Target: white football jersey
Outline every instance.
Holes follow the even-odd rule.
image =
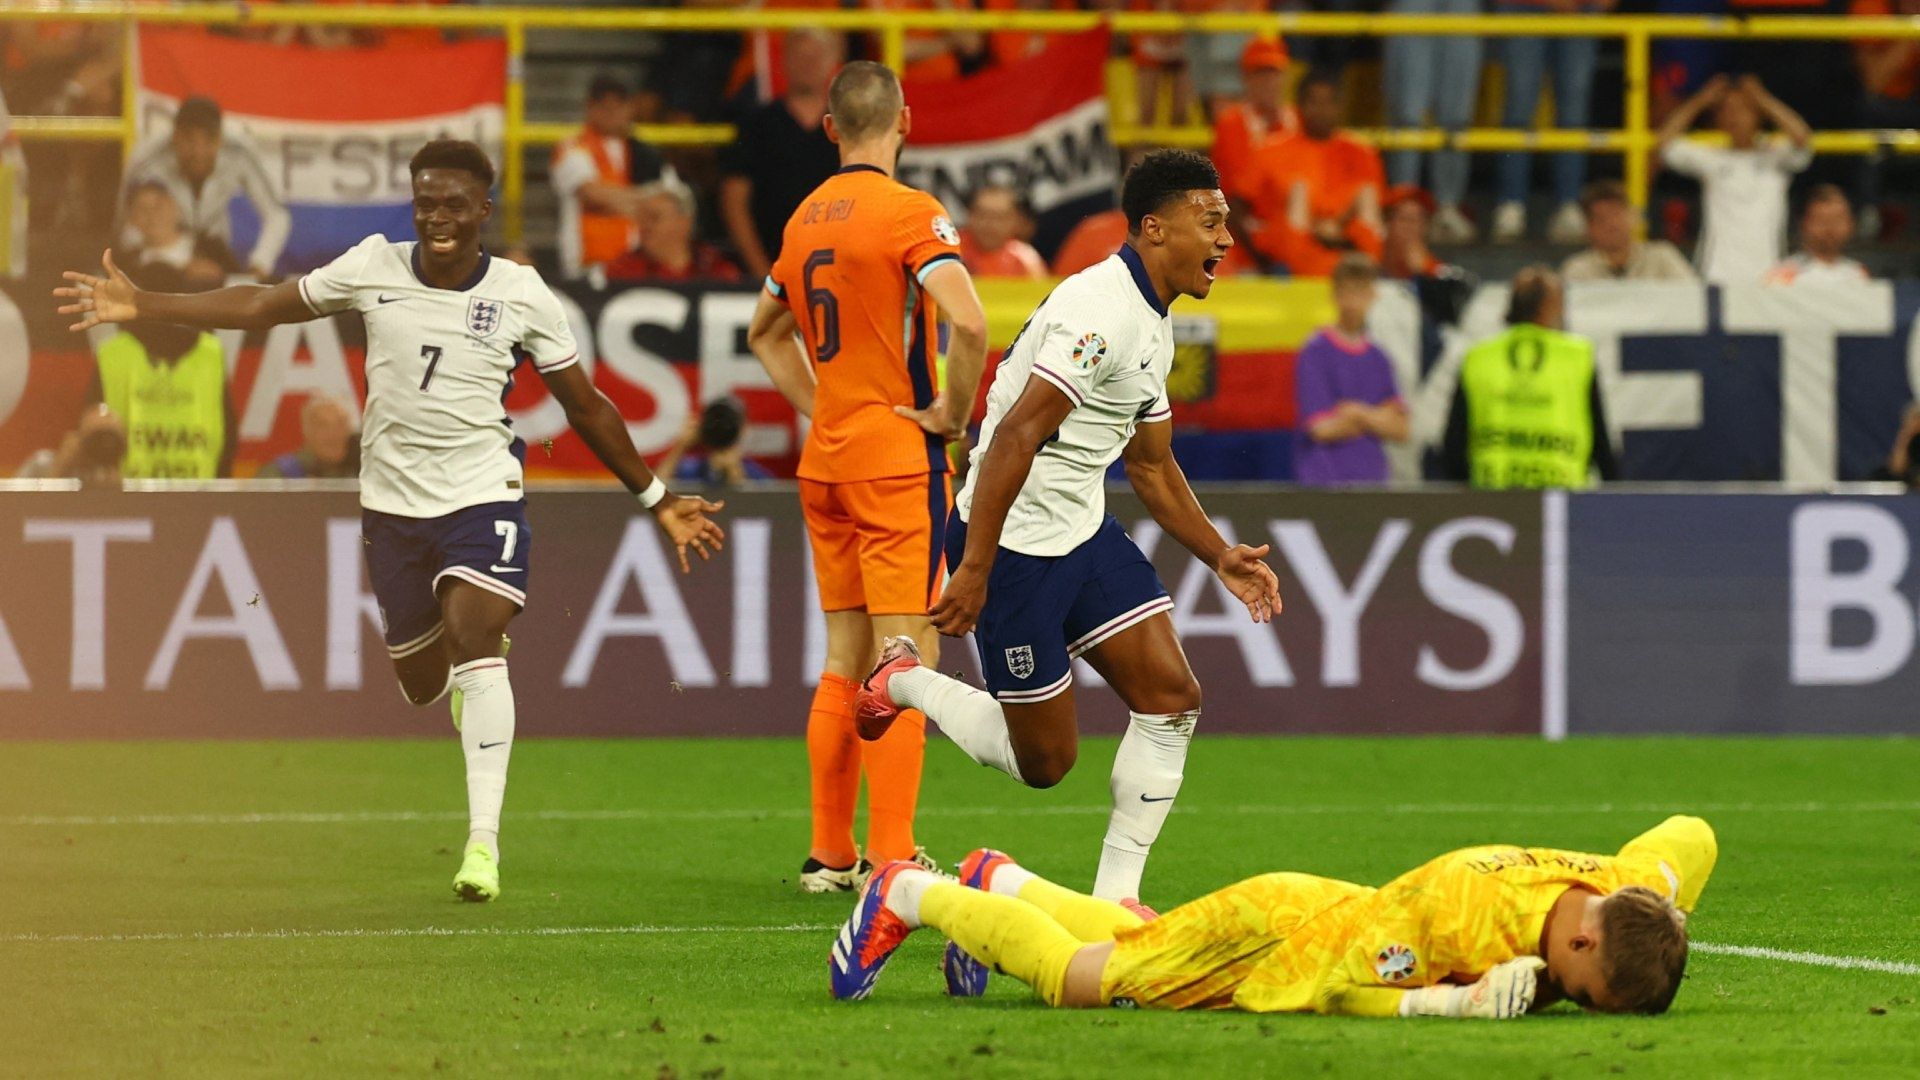
[[[1055,434],[1038,450],[1027,480],[1010,509],[1000,540],[1001,547],[1033,556],[1063,556],[1093,536],[1105,517],[1105,471],[1123,452],[1139,424],[1170,421],[1172,411],[1165,392],[1174,346],[1171,321],[1134,250],[1124,246],[1120,253],[1063,281],[1032,315],[1000,363],[987,400],[987,412],[966,485],[956,501],[962,520],[969,519],[980,468],[997,427],[1033,379],[1043,379],[1068,397],[1074,406]]]
[[[365,322],[367,395],[362,428],[361,503],[366,509],[413,518],[436,518],[470,506],[523,499],[522,444],[512,432],[504,401],[515,367],[524,357],[543,375],[577,363],[577,348],[562,308],[534,269],[484,254],[473,278],[461,289],[439,289],[424,284],[419,275],[415,242],[393,243],[374,235],[299,281],[302,297],[317,315],[359,310]]]

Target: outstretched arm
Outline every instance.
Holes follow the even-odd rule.
[[[986,598],[987,582],[1007,515],[1025,483],[1040,447],[1056,433],[1074,406],[1063,390],[1039,376],[1031,376],[1020,398],[995,429],[975,479],[963,557],[930,615],[934,627],[947,636],[965,636],[973,627]]]
[[[62,276],[70,283],[53,291],[56,296],[74,301],[57,309],[60,314],[80,317],[69,329],[82,332],[98,325],[143,319],[210,329],[257,329],[287,323],[308,321],[319,317],[302,296],[297,279],[270,286],[240,285],[194,294],[155,293],[139,290],[114,263],[110,250],[102,254],[102,276],[66,271]]]
[[[1126,448],[1123,459],[1129,481],[1155,521],[1203,563],[1213,569],[1232,593],[1244,603],[1255,622],[1268,622],[1282,609],[1277,580],[1271,569],[1260,560],[1271,551],[1269,546],[1228,545],[1201,507],[1171,451],[1171,421],[1141,424]]]
[[[641,458],[616,407],[590,383],[578,364],[569,364],[554,371],[541,373],[549,390],[564,409],[569,424],[607,468],[648,507],[676,547],[683,572],[690,571],[689,546],[705,561],[721,548],[725,537],[721,528],[705,515],[722,510],[724,503],[714,503],[695,496],[679,496],[665,491],[665,486]],[[647,503],[650,492],[658,501]]]

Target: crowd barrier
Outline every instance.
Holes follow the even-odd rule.
[[[1156,563],[1175,601],[1173,617],[1206,695],[1207,734],[1487,734],[1820,733],[1918,734],[1914,546],[1920,539],[1920,500],[1882,495],[1317,493],[1231,487],[1201,493],[1227,537],[1271,545],[1286,609],[1272,625],[1258,625],[1123,492],[1110,506]],[[368,591],[356,497],[348,491],[1,492],[0,508],[0,738],[421,736],[444,732],[444,712],[404,705],[381,644],[379,611]],[[725,553],[681,576],[651,519],[616,492],[536,491],[531,496],[532,600],[511,634],[521,733],[539,736],[799,736],[825,645],[795,493],[779,488],[731,496]],[[1083,729],[1117,732],[1127,712],[1089,667],[1075,665]],[[940,667],[978,677],[971,645],[949,640]]]
[[[127,27],[126,85],[137,85],[132,32],[143,26],[434,26],[456,31],[497,33],[504,47],[503,201],[509,239],[520,241],[526,149],[560,142],[577,129],[571,123],[534,123],[526,115],[525,61],[528,33],[556,29],[680,32],[784,30],[810,26],[875,34],[885,63],[903,69],[908,33],[932,30],[1014,30],[1060,35],[1106,26],[1119,33],[1258,32],[1321,36],[1468,35],[1484,37],[1583,36],[1621,40],[1624,60],[1623,128],[1617,130],[1397,129],[1359,132],[1383,148],[1456,147],[1470,151],[1563,150],[1622,154],[1628,195],[1638,207],[1646,204],[1654,140],[1649,121],[1652,43],[1664,39],[1819,41],[1920,37],[1920,21],[1884,16],[1744,18],[1610,15],[1465,16],[1408,14],[1071,12],[732,10],[483,6],[339,6],[319,4],[173,3],[115,0],[29,0],[0,6],[0,20],[114,22]],[[125,112],[119,117],[15,117],[15,127],[24,138],[118,141],[130,147],[136,136],[137,94],[125,94]],[[1819,153],[1861,154],[1920,151],[1920,134],[1913,131],[1821,131],[1813,143]],[[1115,141],[1128,145],[1206,145],[1205,127],[1142,127],[1125,108],[1115,110]],[[728,125],[655,125],[638,130],[642,137],[661,144],[719,144],[733,138]],[[1109,97],[1123,97],[1110,82]]]
[[[1868,479],[1882,466],[1920,380],[1920,281],[1878,281],[1856,286],[1726,287],[1663,283],[1580,283],[1569,290],[1568,327],[1593,339],[1614,438],[1627,479],[1646,481],[1783,481],[1803,488]],[[757,292],[753,286],[626,285],[610,287],[562,286],[560,295],[594,381],[619,406],[642,453],[656,457],[669,449],[699,404],[726,393],[740,397],[748,411],[747,449],[779,474],[790,475],[803,431],[744,343]],[[1228,278],[1205,303],[1182,299],[1174,308],[1178,348],[1170,386],[1179,451],[1191,474],[1204,479],[1287,479],[1296,420],[1293,367],[1300,344],[1332,315],[1324,281]],[[361,325],[352,315],[250,334],[224,333],[239,440],[238,476],[299,445],[299,407],[310,393],[329,392],[355,403],[363,391]],[[46,298],[51,279],[0,288],[0,473],[60,439],[80,413],[94,366],[85,338],[69,333]],[[1391,452],[1396,479],[1412,482],[1430,474],[1466,346],[1498,330],[1507,304],[1504,286],[1485,286],[1470,298],[1458,327],[1436,323],[1403,284],[1388,283],[1372,315],[1372,332],[1391,358],[1413,418],[1414,438]],[[516,432],[527,441],[529,471],[542,479],[589,479],[605,475],[536,378],[528,376],[507,397]],[[1007,345],[1052,283],[984,279],[980,285],[994,348]]]

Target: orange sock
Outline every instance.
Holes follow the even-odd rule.
[[[812,847],[810,856],[835,869],[850,866],[859,858],[852,833],[862,757],[853,718],[854,702],[859,683],[834,674],[822,672],[808,717],[807,740],[811,779]]]
[[[913,825],[922,774],[926,716],[918,710],[903,710],[885,736],[876,741],[862,744],[868,792],[868,858],[877,865],[885,860],[911,858],[915,850]]]

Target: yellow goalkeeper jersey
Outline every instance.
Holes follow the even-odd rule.
[[[1682,911],[1692,911],[1716,861],[1717,847],[1712,829],[1700,818],[1675,815],[1610,856],[1545,848],[1482,846],[1447,853],[1371,892],[1359,891],[1302,922],[1259,959],[1233,993],[1231,1006],[1248,1011],[1312,1011],[1366,1015],[1394,1015],[1403,990],[1444,982],[1469,983],[1500,962],[1537,953],[1543,924],[1553,904],[1569,887],[1582,886],[1603,895],[1630,885],[1648,886],[1673,900]]]

